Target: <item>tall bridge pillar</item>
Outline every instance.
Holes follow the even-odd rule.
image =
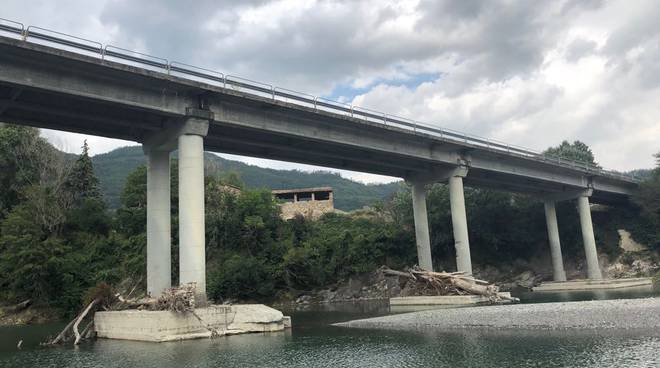
[[[549,200],[545,200],[544,205],[547,228],[550,247],[553,270],[553,277],[554,281],[566,281],[566,276],[563,261],[560,242],[557,219],[555,201]]]
[[[449,177],[449,191],[451,212],[453,231],[455,246],[457,270],[464,272],[468,275],[472,274],[471,256],[470,252],[467,219],[465,206],[463,180],[463,176],[459,175],[453,175]]]
[[[582,195],[578,197],[578,208],[585,252],[586,257],[588,278],[591,279],[602,279],[602,276],[599,264],[594,234],[588,195]]]
[[[194,282],[198,291],[197,300],[199,304],[206,304],[205,253],[204,170],[204,138],[207,134],[210,119],[207,112],[192,109],[193,115],[182,121],[171,122],[166,128],[145,138],[143,144],[148,163],[147,186],[147,290],[154,297],[159,296],[163,290],[171,286],[171,237],[170,174],[169,153],[178,148],[179,186],[179,282],[182,284]]]
[[[412,200],[416,239],[418,259],[418,265],[423,269],[429,271],[433,271],[430,244],[430,237],[428,224],[426,200],[426,189],[424,183],[419,181],[412,183]]]
[[[205,215],[204,192],[204,161],[203,136],[198,134],[183,134],[178,137],[179,161],[179,279],[181,284],[195,282],[197,287],[199,302],[205,302],[206,289],[205,268]]]
[[[169,151],[144,149],[147,156],[147,292],[153,296],[158,296],[167,288],[171,287],[171,219],[170,196],[170,168]]]

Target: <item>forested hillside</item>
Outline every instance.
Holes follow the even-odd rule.
[[[227,172],[233,172],[237,173],[241,181],[249,188],[286,189],[325,186],[333,187],[335,192],[335,208],[347,211],[360,208],[388,198],[402,186],[400,182],[384,184],[367,185],[344,178],[338,174],[327,172],[315,172],[311,173],[294,170],[279,170],[263,168],[235,161],[225,159],[210,153],[206,153],[206,165],[210,172],[209,175],[220,175]],[[141,147],[134,146],[117,149],[108,153],[97,155],[92,158],[96,173],[100,180],[105,199],[112,210],[119,207],[120,201],[119,197],[127,175],[137,167],[146,163]]]

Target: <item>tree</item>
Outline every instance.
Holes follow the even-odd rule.
[[[99,188],[99,181],[94,172],[93,164],[89,154],[89,147],[85,139],[82,151],[75,162],[68,176],[65,184],[66,188],[72,195],[74,201],[78,202],[87,199],[101,199],[101,194]]]
[[[4,217],[12,208],[25,198],[25,189],[34,186],[49,187],[52,192],[58,192],[66,172],[66,166],[62,154],[39,136],[39,131],[34,128],[20,126],[7,125],[0,127],[0,189],[0,220]]]
[[[655,155],[657,166],[652,172],[649,178],[640,183],[638,188],[633,195],[633,200],[642,210],[642,217],[640,223],[645,225],[640,233],[637,237],[645,240],[656,248],[660,248],[660,153]]]
[[[64,184],[64,191],[66,196],[71,199],[71,206],[67,212],[67,226],[69,231],[81,231],[90,233],[107,235],[110,228],[110,219],[106,212],[106,205],[103,200],[99,186],[99,179],[96,177],[92,161],[89,155],[89,147],[85,139],[81,153],[73,164]]]
[[[657,167],[652,172],[649,178],[641,183],[633,198],[637,204],[641,207],[646,214],[653,216],[660,216],[660,153],[653,156],[657,159]]]
[[[558,147],[551,147],[544,151],[543,155],[556,158],[570,160],[591,165],[591,166],[600,167],[596,162],[593,153],[587,144],[577,140],[572,143],[567,142],[565,139]]]

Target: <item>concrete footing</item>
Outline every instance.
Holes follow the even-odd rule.
[[[248,304],[244,305],[215,305],[194,310],[201,320],[191,313],[178,313],[167,311],[150,311],[132,310],[101,312],[96,313],[94,319],[94,327],[98,337],[103,338],[158,342],[174,341],[210,337],[212,330],[216,331],[220,336],[245,333],[282,331],[290,322],[280,311],[261,304]]]
[[[469,305],[489,302],[488,298],[484,296],[470,295],[452,295],[448,296],[414,296],[390,298],[389,302],[391,306],[423,306],[446,305]],[[511,297],[510,292],[500,292],[499,295],[509,298]]]
[[[648,287],[649,289],[653,287],[653,282],[652,278],[628,278],[624,279],[612,279],[590,280],[586,279],[557,282],[545,282],[533,288],[532,291],[537,292],[542,292],[546,291],[550,292],[559,291],[578,291],[597,290],[616,289],[633,288]]]

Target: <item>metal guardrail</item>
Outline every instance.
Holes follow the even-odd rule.
[[[96,54],[103,60],[110,58],[163,70],[167,74],[177,73],[221,84],[223,88],[229,88],[250,94],[311,107],[317,110],[323,110],[337,113],[366,121],[380,123],[386,126],[396,126],[410,130],[414,133],[423,133],[435,136],[449,142],[547,163],[609,177],[638,182],[634,175],[604,169],[586,162],[572,160],[554,155],[548,155],[541,152],[492,139],[464,133],[453,130],[431,126],[417,121],[345,103],[282,88],[252,80],[157,57],[109,45],[104,46],[98,42],[34,26],[25,27],[22,23],[6,19],[0,18],[0,33],[4,32],[20,36],[26,42],[33,40],[50,43]]]

